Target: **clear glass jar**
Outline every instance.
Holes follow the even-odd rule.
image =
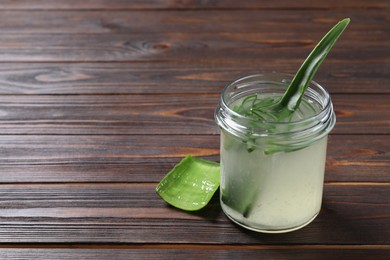
[[[223,211],[231,220],[244,227],[258,232],[275,233],[289,232],[303,227],[311,222],[318,214],[321,207],[327,143],[327,136],[334,126],[336,119],[328,92],[314,81],[306,91],[299,110],[292,120],[287,122],[277,122],[252,119],[239,114],[233,110],[246,97],[255,94],[260,97],[280,96],[284,93],[293,76],[279,73],[269,73],[248,76],[240,79],[226,86],[221,95],[220,101],[215,113],[215,119],[221,130],[220,158],[221,166],[220,200]]]

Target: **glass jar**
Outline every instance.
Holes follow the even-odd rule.
[[[336,120],[331,100],[327,91],[314,81],[310,85],[306,91],[299,108],[288,121],[276,122],[272,120],[260,120],[246,117],[234,111],[246,97],[256,94],[260,101],[264,97],[280,97],[285,91],[292,78],[291,74],[269,73],[248,76],[240,79],[230,84],[222,91],[220,101],[215,113],[215,119],[221,130],[220,158],[221,166],[220,199],[222,208],[225,214],[232,220],[245,228],[260,232],[273,233],[281,233],[296,230],[310,223],[319,213],[321,207],[327,143],[327,136],[334,126]]]

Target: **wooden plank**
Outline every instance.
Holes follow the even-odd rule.
[[[139,0],[126,1],[120,0],[100,0],[102,1],[86,0],[81,2],[76,0],[49,1],[37,0],[21,0],[15,1],[9,0],[1,1],[0,9],[5,10],[64,10],[89,10],[94,9],[103,10],[144,9],[234,9],[302,9],[335,9],[374,8],[389,8],[390,6],[387,0],[377,0],[373,1],[357,0],[353,1],[347,0],[329,0],[325,2],[319,1],[291,1],[287,0],[273,1],[265,1],[249,0],[238,2],[234,0],[204,1],[200,1],[187,0],[183,1],[163,0],[153,0],[149,1]]]
[[[386,129],[390,129],[390,113],[388,112],[390,109],[389,95],[382,95],[381,97],[374,95],[366,96],[368,95],[333,95],[331,96],[337,118],[336,126],[333,133],[338,134],[347,134],[351,133],[368,134],[372,133],[381,134],[390,134]],[[380,113],[381,110],[383,114]]]
[[[219,94],[209,95],[198,94],[196,95],[176,94],[172,95],[82,95],[61,96],[0,95],[0,109],[2,113],[2,119],[0,123],[0,133],[5,134],[83,134],[87,135],[94,134],[149,134],[153,135],[174,134],[218,134],[218,129],[214,121],[214,112],[219,100]],[[331,95],[338,120],[333,134],[390,134],[390,120],[388,111],[390,110],[389,95]]]
[[[323,35],[324,31],[317,31],[309,34],[296,32],[291,29],[287,31],[270,32],[272,31],[237,33],[199,33],[195,34],[190,32],[138,34],[79,34],[75,35],[53,34],[5,34],[0,39],[0,45],[3,49],[0,53],[0,62],[4,63],[19,62],[131,62],[139,61],[158,62],[213,63],[232,63],[246,65],[251,64],[258,67],[265,62],[275,61],[296,61],[299,65]],[[348,60],[353,63],[374,61],[381,62],[384,66],[388,66],[389,56],[388,46],[390,42],[388,34],[384,31],[368,31],[363,34],[357,31],[346,34],[329,56],[335,61],[346,64]]]
[[[358,9],[345,11],[344,9],[334,10],[319,10],[315,12],[305,9],[292,12],[282,12],[278,10],[246,10],[242,11],[238,10],[229,12],[212,10],[194,11],[117,11],[113,12],[99,11],[49,11],[14,11],[2,12],[0,16],[0,30],[5,34],[9,33],[16,34],[104,34],[121,33],[128,34],[173,33],[177,32],[198,33],[247,33],[278,32],[283,35],[292,31],[299,35],[316,35],[321,32],[325,34],[335,23],[347,16],[352,19],[351,25],[348,29],[348,33],[357,33],[363,31],[367,33],[374,31],[376,34],[388,31],[389,12],[385,9]]]
[[[252,74],[275,71],[294,74],[300,65],[298,60],[273,60],[259,65],[253,64],[244,65],[240,63],[234,64],[203,64],[185,63],[181,64],[161,63],[102,63],[98,64],[92,63],[24,63],[0,64],[0,94],[164,94],[183,93],[190,94],[219,93],[226,84],[240,77]],[[390,94],[388,67],[380,61],[366,61],[362,63],[355,63],[350,61],[340,62],[331,58],[325,62],[317,73],[315,80],[324,86],[330,93],[351,93]]]
[[[388,196],[390,189],[390,184],[345,184],[339,185],[330,184],[324,186],[324,199],[322,211],[316,220],[304,229],[287,234],[271,235],[259,234],[240,228],[227,219],[221,211],[217,196],[209,206],[202,211],[191,213],[181,211],[168,206],[155,194],[155,184],[110,184],[90,185],[80,184],[66,185],[62,184],[50,185],[0,185],[1,224],[0,242],[7,243],[37,243],[161,243],[165,243],[248,244],[293,244],[316,245],[320,244],[369,245],[384,245],[390,243],[389,228],[387,224],[390,217],[390,210]]]
[[[294,247],[269,247],[249,249],[237,247],[228,249],[224,247],[216,248],[209,248],[205,246],[201,248],[198,247],[185,249],[171,247],[167,249],[161,248],[112,249],[101,249],[53,248],[44,248],[0,249],[0,256],[4,259],[31,259],[35,258],[44,259],[73,259],[78,258],[87,260],[108,259],[114,259],[119,260],[124,259],[144,259],[148,260],[159,259],[192,259],[196,258],[221,259],[239,259],[237,258],[252,259],[264,258],[273,259],[320,259],[365,259],[388,260],[390,254],[389,250],[386,246],[382,247],[356,246],[356,248],[344,247],[313,248],[309,246],[302,248],[298,246]]]
[[[210,135],[196,136],[190,135],[156,136],[43,136],[0,136],[0,183],[85,183],[89,182],[98,183],[111,182],[109,183],[126,182],[140,183],[145,182],[159,182],[167,172],[187,154],[191,154],[215,161],[219,161],[219,135]],[[390,182],[390,166],[389,154],[390,135],[332,135],[329,139],[328,153],[325,178],[325,182]]]
[[[64,96],[16,96],[12,97],[8,96],[0,96],[0,108],[4,114],[0,123],[0,131],[4,134],[101,134],[151,134],[155,135],[166,134],[217,134],[218,130],[214,120],[214,110],[218,102],[218,95],[197,95],[193,96],[183,95],[131,95],[125,96],[121,95]]]
[[[68,135],[29,135],[25,136],[19,135],[2,135],[0,138],[1,155],[0,164],[16,164],[20,165],[27,164],[54,164],[75,163],[79,162],[104,164],[108,163],[126,163],[132,159],[140,160],[149,159],[157,160],[161,158],[174,158],[181,157],[187,154],[192,154],[195,156],[214,156],[219,154],[219,148],[217,142],[220,136],[188,135],[95,135],[90,136]]]

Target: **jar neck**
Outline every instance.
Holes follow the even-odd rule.
[[[282,95],[285,91],[292,78],[291,75],[276,73],[252,75],[242,78],[226,86],[222,92],[220,101],[215,112],[215,118],[218,125],[226,131],[242,139],[247,138],[249,134],[252,138],[268,137],[272,138],[275,142],[287,142],[298,145],[302,143],[313,142],[328,134],[334,126],[336,120],[331,100],[327,91],[317,83],[313,81],[305,93],[304,99],[315,102],[317,109],[316,113],[298,120],[294,120],[289,122],[280,122],[260,120],[246,117],[234,111],[232,107],[235,102],[246,96],[254,94],[266,95],[271,94]]]

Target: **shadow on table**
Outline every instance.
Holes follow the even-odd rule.
[[[222,216],[223,218],[223,212],[221,208],[219,198],[220,196],[219,189],[218,189],[213,196],[209,203],[202,209],[198,211],[190,212],[188,212],[189,214],[203,218],[211,222],[216,222],[221,219]]]
[[[343,211],[336,211],[324,205],[319,215],[313,222],[299,230],[287,233],[277,234],[271,234],[259,233],[245,229],[241,227],[237,226],[238,229],[247,236],[252,242],[257,241],[257,243],[266,243],[264,244],[279,242],[291,244],[299,244],[303,243],[308,244],[372,244],[373,241],[377,241],[378,231],[367,228],[372,225],[365,225],[365,220],[359,220],[347,217],[343,215]]]

